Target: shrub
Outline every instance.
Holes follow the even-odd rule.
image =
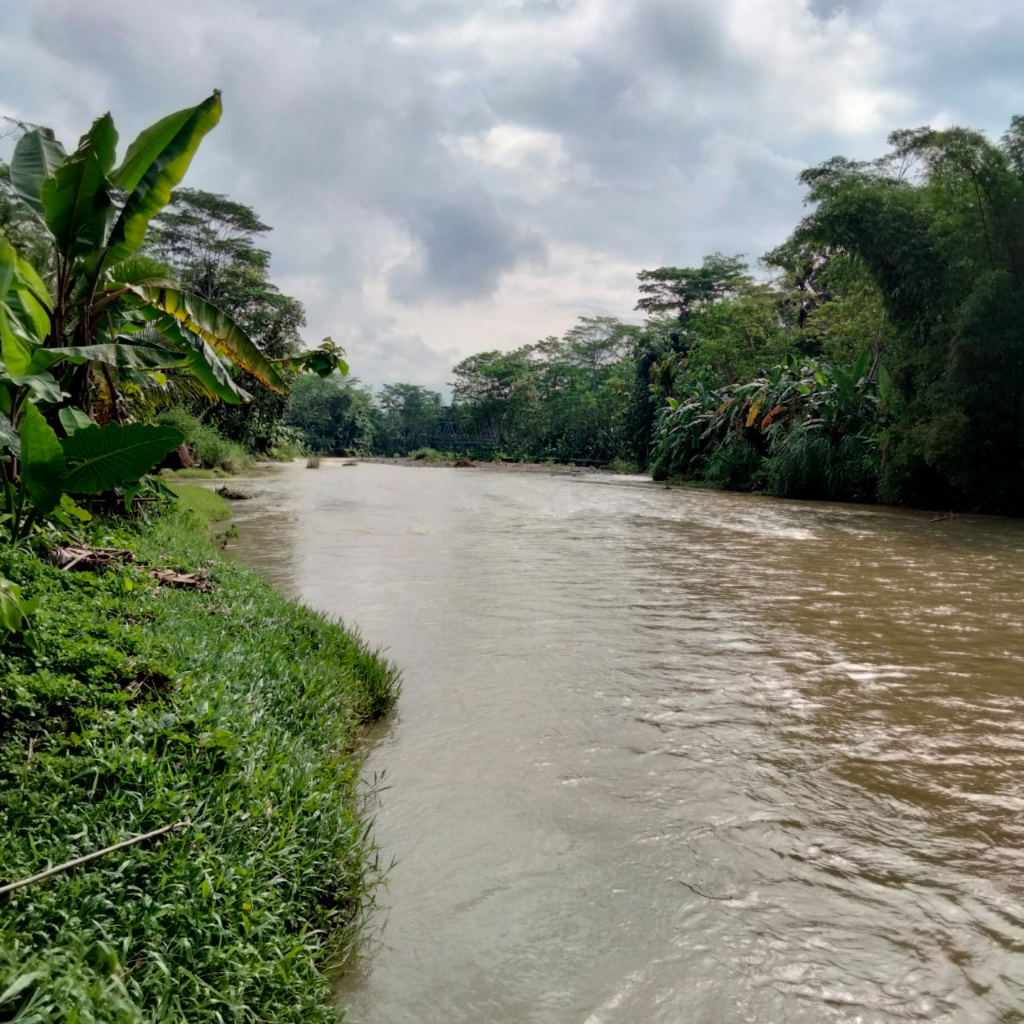
[[[213,426],[204,423],[197,417],[179,406],[160,412],[156,418],[157,423],[173,426],[182,432],[195,457],[202,467],[211,469],[218,468],[233,473],[242,472],[252,464],[252,457],[242,446],[224,437]]]

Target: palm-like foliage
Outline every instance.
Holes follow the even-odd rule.
[[[786,496],[862,497],[870,484],[871,462],[877,448],[874,438],[880,419],[879,379],[885,392],[888,380],[880,366],[874,378],[870,372],[871,353],[866,351],[850,369],[791,358],[756,380],[715,390],[698,385],[686,400],[671,399],[659,414],[655,445],[656,475],[703,479],[721,486],[767,486],[775,493]]]

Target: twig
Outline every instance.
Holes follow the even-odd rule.
[[[68,571],[84,559],[93,554],[92,552],[87,549],[62,567],[62,571]]]
[[[180,821],[126,840],[64,863],[15,882],[0,887],[0,897],[16,890],[44,880],[100,858],[107,855],[173,831],[189,829],[193,827],[191,821]]]

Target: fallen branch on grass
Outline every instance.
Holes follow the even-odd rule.
[[[148,575],[162,585],[194,589],[203,592],[209,592],[213,590],[213,585],[205,571],[199,571],[188,573],[183,573],[167,568],[153,568]]]
[[[136,836],[86,855],[66,862],[36,874],[0,887],[0,896],[4,895],[65,872],[110,854],[130,847],[173,831],[189,829],[193,827],[191,821],[180,821],[162,827],[142,835]]]
[[[49,554],[51,562],[63,571],[98,571],[117,564],[123,564],[134,561],[135,555],[131,550],[116,548],[90,548],[82,546],[69,546],[52,549]]]

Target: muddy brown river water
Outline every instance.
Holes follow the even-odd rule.
[[[235,505],[240,537],[233,549],[291,595],[355,623],[404,666],[400,708],[373,738],[366,773],[386,773],[375,830],[386,860],[397,859],[361,964],[338,983],[337,998],[358,1024],[764,1024],[1024,1021],[1024,523],[974,517],[931,523],[926,514],[657,487],[639,479],[327,463],[317,472],[289,465],[251,484],[257,500]]]

